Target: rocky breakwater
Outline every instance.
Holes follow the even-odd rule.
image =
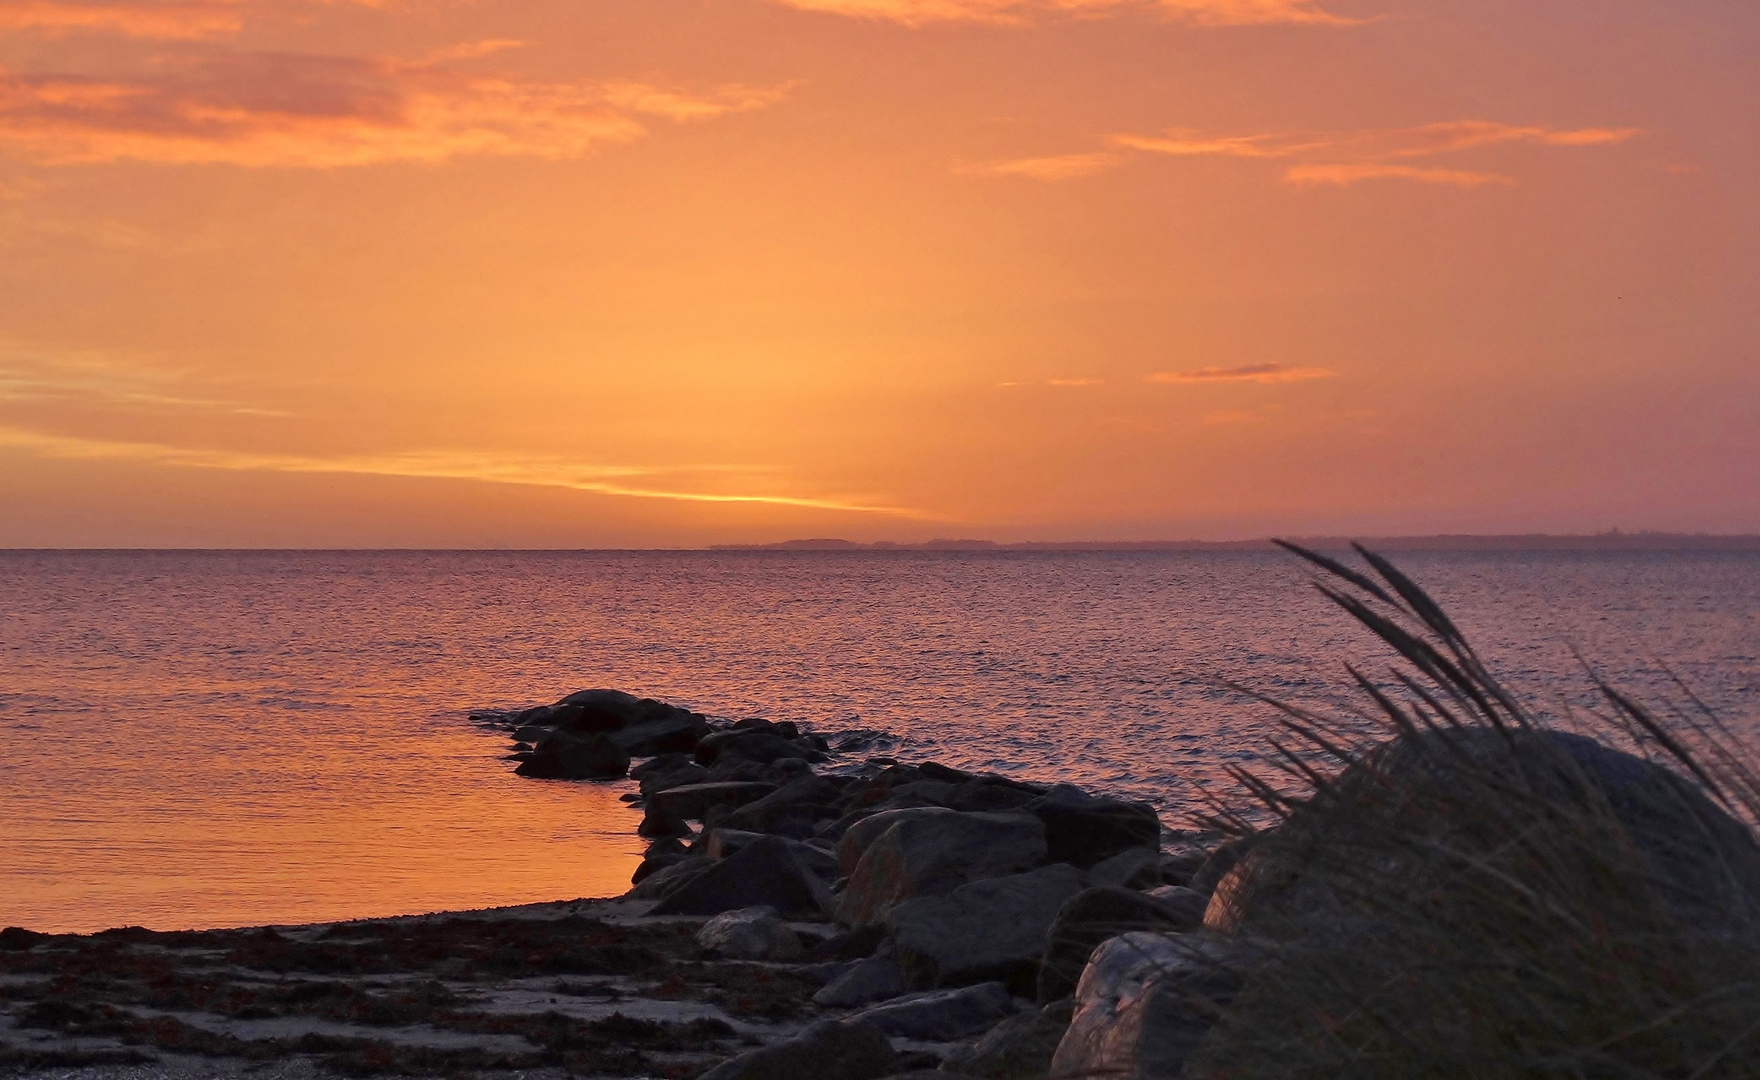
[[[1102,944],[1200,931],[1208,894],[1222,874],[1194,834],[1166,830],[1153,806],[1087,791],[880,757],[861,760],[843,745],[787,722],[709,720],[683,709],[612,690],[573,693],[552,706],[487,717],[530,747],[516,752],[522,776],[631,777],[640,789],[626,798],[643,813],[637,832],[651,842],[623,903],[639,903],[643,919],[685,922],[703,949],[806,981],[815,988],[803,1006],[816,1022],[785,1032],[706,1071],[710,1080],[864,1079],[921,1072],[978,1077],[1045,1077],[1077,1011],[1078,985]],[[572,761],[604,760],[605,766],[568,770]],[[597,738],[597,752],[575,746]]]

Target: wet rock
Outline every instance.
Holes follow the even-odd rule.
[[[1056,864],[1026,873],[972,882],[945,895],[907,899],[891,909],[886,918],[907,984],[916,987],[954,986],[999,979],[1024,996],[1035,993],[1038,970],[1050,931],[1063,905],[1083,889],[1082,873],[1067,864]]]
[[[694,857],[687,852],[666,853],[646,856],[633,873],[631,879],[631,885],[637,885],[661,870],[689,860]]]
[[[714,807],[736,807],[761,798],[775,790],[775,785],[762,782],[734,781],[682,785],[654,792],[648,797],[647,810],[650,816],[669,818],[675,816],[687,819],[703,819],[708,810]]]
[[[602,735],[580,738],[558,731],[538,745],[530,757],[515,770],[517,775],[545,779],[616,779],[626,775],[630,762],[629,754]]]
[[[1093,953],[1076,989],[1073,1018],[1052,1059],[1051,1078],[1119,1077],[1123,1080],[1154,1080],[1177,1076],[1208,1033],[1216,1017],[1215,1007],[1227,1003],[1234,986],[1219,962],[1227,955],[1224,943],[1207,935],[1192,934],[1171,936],[1137,931],[1107,940]]]
[[[1071,897],[1059,910],[1047,936],[1045,951],[1037,982],[1037,999],[1044,1004],[1072,994],[1093,950],[1107,939],[1133,931],[1184,932],[1198,929],[1203,919],[1203,901],[1176,906],[1147,895],[1121,887],[1104,885],[1088,888]]]
[[[954,989],[932,991],[908,995],[866,1008],[852,1015],[849,1019],[869,1021],[890,1036],[926,1041],[947,1042],[965,1038],[986,1030],[1016,1011],[1015,1003],[1006,986],[1000,982],[988,982]]]
[[[708,920],[696,935],[696,942],[707,949],[713,949],[726,956],[739,959],[787,962],[800,958],[805,953],[799,936],[780,919],[775,909],[767,905],[724,912]]]
[[[823,1007],[849,1008],[895,997],[909,991],[891,943],[886,941],[870,956],[829,982],[813,996],[813,1001]]]
[[[800,866],[791,853],[787,841],[778,837],[764,837],[726,858],[709,864],[707,869],[664,897],[651,913],[655,915],[713,915],[744,908],[767,906],[784,913],[816,913],[830,906],[830,893],[824,883]]]
[[[742,1053],[699,1076],[700,1080],[878,1080],[896,1071],[899,1060],[883,1032],[872,1023],[833,1021],[815,1023],[795,1037]]]
[[[943,1064],[944,1072],[986,1080],[1046,1080],[1056,1048],[1069,1026],[1073,1010],[1073,998],[1065,998],[1035,1010],[1021,1013],[1004,1020],[973,1043],[950,1052]]]
[[[1020,809],[1040,794],[1013,783],[1001,781],[997,778],[978,778],[961,783],[950,792],[943,804],[957,810],[972,812],[997,812]]]
[[[1066,862],[1084,869],[1122,852],[1135,848],[1159,849],[1161,826],[1154,808],[1148,803],[1096,797],[1070,785],[1059,785],[1024,807],[1044,824],[1049,860],[1056,862]]]
[[[700,763],[711,764],[724,757],[735,758],[761,764],[768,764],[782,758],[799,758],[811,761],[822,759],[823,755],[811,746],[803,746],[768,731],[725,729],[704,737],[696,746],[696,757]]]
[[[930,814],[908,810],[868,845],[851,873],[838,910],[838,919],[853,926],[881,920],[895,904],[910,898],[944,895],[970,881],[1009,874],[1037,865],[1045,856],[1044,830],[1037,819],[1029,815],[960,813]],[[845,850],[840,842],[840,865]]]

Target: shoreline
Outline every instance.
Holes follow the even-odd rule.
[[[798,1045],[833,1020],[836,1032],[883,1030],[888,1074],[938,1067],[999,1021],[1041,1013],[1036,984],[1050,922],[1070,896],[1095,886],[1140,892],[1168,926],[1194,927],[1202,917],[1200,894],[1184,888],[1202,860],[1187,834],[1165,833],[1152,807],[1049,786],[860,754],[873,744],[858,735],[833,748],[823,736],[759,719],[716,725],[684,710],[613,691],[588,691],[536,709],[475,715],[485,729],[515,737],[513,756],[527,775],[638,779],[648,853],[626,895],[341,921],[186,932],[120,928],[82,935],[0,931],[0,1075],[110,1077],[253,1075],[701,1076],[731,1058]],[[924,973],[925,955],[902,947],[897,916],[995,882],[1026,889],[1031,954],[981,957],[967,970]],[[872,818],[918,829],[920,845],[947,847],[931,870],[872,872],[857,845],[880,846]],[[959,912],[932,912],[919,929],[958,920]],[[944,965],[965,962],[942,944]],[[1191,894],[1157,901],[1151,890]]]

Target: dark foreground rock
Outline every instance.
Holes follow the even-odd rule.
[[[1044,1004],[1072,994],[1094,948],[1111,938],[1134,931],[1185,932],[1201,927],[1205,907],[1191,904],[1179,905],[1124,888],[1098,885],[1072,896],[1059,911],[1047,935],[1047,944],[1037,983],[1037,999]]]
[[[1110,939],[1097,949],[1083,972],[1075,997],[1071,1021],[1051,1061],[1051,1078],[1115,1077],[1124,1080],[1159,1080],[1177,1076],[1216,1023],[1216,1006],[1227,1003],[1234,986],[1221,961],[1228,955],[1226,943],[1196,935],[1169,936],[1138,932]]]
[[[595,733],[582,737],[566,732],[556,732],[545,738],[515,770],[517,775],[541,779],[592,780],[618,779],[626,775],[631,759],[629,752],[602,734]]]
[[[1070,1023],[1074,1004],[1073,998],[1066,998],[1038,1009],[1026,1011],[1004,1020],[975,1042],[956,1049],[947,1056],[943,1066],[948,1073],[988,1080],[1047,1080],[1054,1054]]]
[[[1033,994],[1050,929],[1063,905],[1083,888],[1081,873],[1067,864],[1056,864],[1027,873],[972,882],[943,897],[923,897],[901,903],[888,913],[887,922],[907,984],[924,987],[951,986],[999,979],[1025,997]]]
[[[899,997],[864,1009],[849,1019],[870,1022],[888,1035],[918,1040],[944,1042],[957,1040],[986,1031],[1016,1011],[1015,1002],[1005,985],[999,982],[988,982],[956,989],[932,991]]]
[[[841,921],[854,926],[880,921],[894,905],[911,898],[944,895],[967,883],[1028,869],[1043,860],[1046,850],[1043,825],[1027,814],[956,813],[903,816],[869,844],[852,872],[837,913]]]

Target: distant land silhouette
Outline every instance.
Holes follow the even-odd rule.
[[[1592,534],[1524,534],[1498,535],[1444,534],[1421,536],[1360,537],[1333,536],[1286,538],[1293,542],[1319,550],[1348,549],[1354,541],[1381,551],[1520,551],[1543,550],[1598,551],[1760,551],[1760,534],[1724,535],[1612,531]],[[980,539],[933,539],[918,543],[880,541],[865,543],[835,538],[805,538],[765,544],[713,544],[709,550],[726,551],[1069,551],[1276,551],[1270,539],[1226,541],[1176,540],[1138,541],[1046,541],[1002,542]]]

